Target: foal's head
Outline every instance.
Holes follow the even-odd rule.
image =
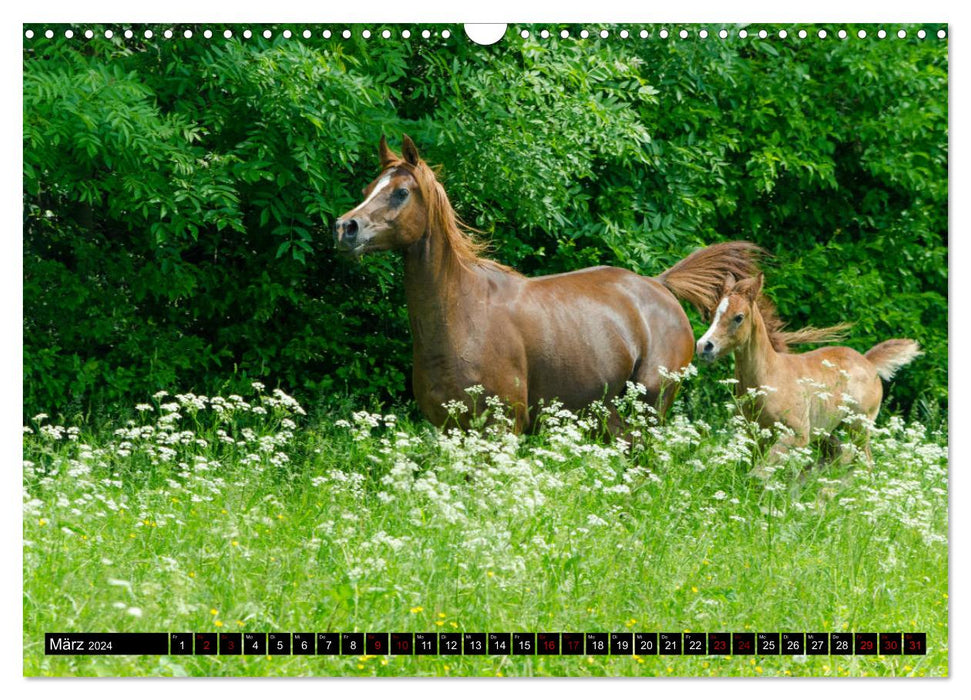
[[[753,317],[758,297],[763,285],[763,274],[736,282],[732,276],[726,278],[721,300],[715,310],[710,327],[698,341],[696,347],[697,355],[703,360],[711,362],[747,343],[753,331]]]
[[[357,257],[371,251],[404,249],[423,236],[427,226],[427,204],[416,174],[421,161],[415,143],[404,135],[402,153],[400,157],[389,149],[383,135],[378,146],[382,173],[363,190],[364,201],[337,219],[334,226],[335,245],[341,252]]]

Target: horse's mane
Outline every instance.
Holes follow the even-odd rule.
[[[437,233],[452,253],[452,260],[463,267],[482,266],[520,274],[511,268],[481,256],[489,250],[489,245],[475,237],[479,232],[461,221],[451,204],[443,187],[437,178],[436,170],[429,166],[423,159],[419,159],[417,165],[413,165],[402,159],[386,164],[386,167],[401,167],[407,169],[416,181],[423,198],[428,207],[428,224],[430,232]]]
[[[760,293],[757,298],[756,303],[772,346],[777,352],[788,353],[792,345],[805,344],[830,343],[843,339],[852,324],[842,323],[833,326],[822,328],[817,328],[810,326],[794,331],[785,331],[786,322],[780,318],[774,305],[765,295]]]

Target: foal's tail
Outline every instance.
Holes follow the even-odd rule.
[[[866,359],[875,366],[880,377],[889,381],[899,369],[909,363],[922,354],[918,342],[908,339],[889,339],[878,344],[865,353]]]
[[[767,252],[755,244],[744,241],[731,241],[711,245],[694,252],[664,272],[656,278],[678,298],[689,302],[703,314],[715,308],[719,302],[728,276],[732,276],[736,281],[756,276],[759,272],[758,259]]]

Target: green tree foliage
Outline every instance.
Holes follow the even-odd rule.
[[[753,240],[773,252],[768,290],[792,326],[853,321],[849,344],[862,350],[887,337],[916,337],[928,353],[894,380],[891,392],[900,404],[947,405],[947,46],[929,26],[927,39],[887,37],[851,38],[776,38],[780,27],[766,27],[770,38],[682,39],[638,38],[578,39],[519,37],[518,30],[493,47],[476,47],[452,27],[452,39],[396,39],[322,38],[283,38],[281,26],[266,40],[260,27],[250,39],[201,36],[147,39],[119,37],[63,38],[63,26],[48,40],[37,27],[24,53],[24,410],[69,410],[150,394],[162,387],[211,391],[258,379],[286,386],[310,403],[335,394],[407,397],[411,353],[398,257],[385,254],[355,264],[335,256],[329,229],[335,217],[354,205],[375,173],[379,135],[411,134],[428,160],[442,164],[447,189],[461,216],[491,239],[494,256],[532,275],[614,263],[654,275],[699,246],[735,237]]]

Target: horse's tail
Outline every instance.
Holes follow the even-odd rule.
[[[875,366],[880,377],[889,381],[899,369],[909,363],[922,354],[919,345],[916,341],[908,339],[889,339],[878,344],[865,353],[866,359]]]
[[[680,261],[656,278],[678,298],[689,302],[703,314],[714,309],[719,302],[725,286],[726,278],[730,275],[736,280],[747,279],[759,274],[758,259],[767,252],[755,244],[745,241],[731,241],[711,245],[696,251]]]
[[[848,330],[852,327],[852,323],[840,323],[829,327],[819,328],[810,326],[794,331],[780,331],[775,334],[786,349],[791,345],[832,343],[845,339]]]

